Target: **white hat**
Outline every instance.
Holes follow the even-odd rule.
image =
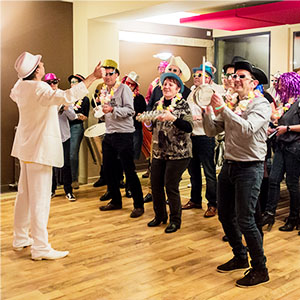
[[[136,72],[132,71],[126,76],[129,78],[133,81],[138,85],[140,84],[138,82],[139,76]]]
[[[28,52],[23,52],[17,59],[14,66],[18,74],[18,77],[22,79],[28,77],[36,68],[40,62],[42,57],[41,55],[33,55]]]
[[[211,62],[207,61],[205,64],[205,65],[210,67],[212,70],[213,74],[215,74],[217,70],[212,64]]]
[[[173,55],[170,59],[169,65],[166,67],[166,71],[164,72],[168,72],[168,70],[169,66],[174,65],[178,67],[181,71],[181,75],[179,76],[183,82],[185,82],[189,80],[191,76],[191,73],[189,68],[184,62],[180,56],[174,57]]]

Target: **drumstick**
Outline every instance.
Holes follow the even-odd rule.
[[[92,98],[93,100],[96,108],[98,105],[95,99],[94,94]]]
[[[205,82],[205,56],[203,56],[203,62],[202,67],[203,65],[202,72],[203,70],[202,75],[203,79],[202,77],[202,83],[204,86]]]

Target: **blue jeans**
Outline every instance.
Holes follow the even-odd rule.
[[[83,125],[82,123],[80,124],[74,124],[70,125],[71,136],[70,145],[70,159],[71,167],[72,181],[78,181],[78,171],[79,153],[80,145],[83,137],[84,131]]]
[[[140,157],[141,150],[143,141],[143,133],[142,128],[140,129],[136,129],[134,133],[133,134],[133,140],[134,156],[134,160],[138,160]]]
[[[297,218],[299,215],[299,202],[300,196],[299,187],[300,165],[300,142],[295,142],[290,145],[284,146],[279,144],[274,154],[273,163],[269,179],[269,194],[268,201],[266,207],[266,211],[270,212],[275,214],[277,206],[280,196],[280,183],[283,179],[285,172],[286,174],[286,183],[290,196],[290,211],[289,218]]]
[[[216,194],[217,187],[216,172],[216,166],[214,160],[215,138],[211,138],[206,136],[191,136],[192,144],[192,150],[193,156],[189,164],[188,170],[191,177],[191,202],[198,204],[202,204],[202,180],[201,166],[202,164],[206,180],[206,192],[205,196],[208,202],[208,206],[217,207]]]
[[[234,162],[225,160],[221,171],[218,177],[218,209],[219,219],[222,224],[225,233],[233,250],[234,255],[239,258],[243,259],[247,258],[247,250],[242,241],[242,234],[244,235],[250,254],[252,267],[256,269],[261,269],[265,268],[266,259],[264,255],[262,235],[258,229],[254,217],[264,171],[264,162]]]

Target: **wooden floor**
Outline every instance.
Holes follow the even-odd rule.
[[[265,234],[265,252],[268,260],[267,264],[270,272],[270,281],[264,285],[249,289],[235,287],[235,281],[243,275],[243,271],[228,274],[216,273],[216,266],[232,258],[231,248],[222,239],[223,233],[217,217],[207,219],[203,218],[204,210],[195,210],[183,211],[183,222],[180,230],[172,234],[164,234],[165,225],[155,228],[148,228],[146,224],[153,218],[152,203],[145,204],[145,214],[140,218],[132,220],[129,216],[132,206],[132,199],[123,198],[123,210],[103,213],[99,211],[99,196],[104,193],[106,187],[94,188],[89,184],[75,191],[78,201],[71,203],[66,200],[61,189],[58,196],[52,199],[50,218],[48,228],[50,241],[54,249],[71,251],[67,258],[55,261],[31,261],[29,248],[17,253],[12,250],[12,236],[13,210],[15,193],[2,195],[1,206],[1,250],[2,258],[1,265],[2,283],[1,299],[24,299],[28,300],[51,299],[69,299],[142,300],[146,299],[161,300],[181,300],[185,299],[196,300],[214,299],[263,300],[269,299],[300,300],[300,238],[298,231],[284,232],[277,231],[288,211],[288,192],[283,188],[281,201],[277,219],[272,231]],[[182,202],[185,203],[189,198],[188,177],[186,173],[181,183]],[[145,193],[147,193],[146,180],[141,178]]]

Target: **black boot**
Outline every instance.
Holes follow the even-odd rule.
[[[262,226],[267,225],[268,225],[267,230],[270,231],[275,221],[275,215],[267,211],[266,211],[263,216],[262,219]]]
[[[299,224],[298,218],[294,218],[288,217],[288,218],[284,226],[279,227],[279,230],[282,231],[293,231],[295,227],[297,230],[299,225],[298,222]]]

